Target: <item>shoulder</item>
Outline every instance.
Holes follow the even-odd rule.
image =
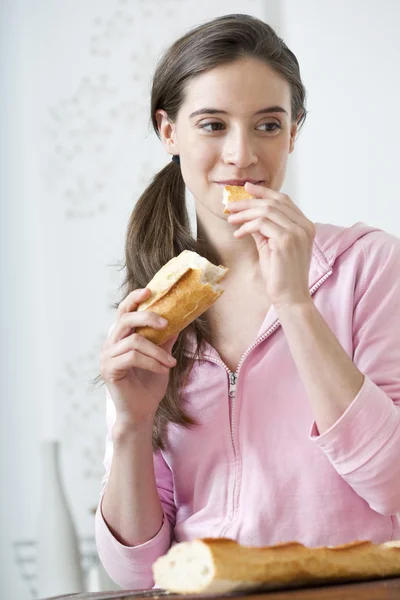
[[[328,224],[316,223],[316,230],[315,243],[331,267],[338,259],[349,261],[362,262],[366,267],[366,263],[372,261],[381,261],[385,262],[392,257],[394,259],[400,255],[400,238],[381,229],[361,222],[359,222],[349,227],[344,227]]]
[[[368,233],[364,236],[360,238],[359,242],[367,258],[379,257],[385,259],[396,256],[400,257],[400,238],[383,230],[376,230]]]

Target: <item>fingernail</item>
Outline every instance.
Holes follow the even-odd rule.
[[[168,361],[170,364],[174,364],[176,363],[176,359],[174,357],[170,356],[168,356]]]
[[[161,317],[159,317],[158,320],[159,324],[162,325],[167,325],[168,321],[165,319]]]

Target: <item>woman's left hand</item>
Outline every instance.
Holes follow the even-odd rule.
[[[249,234],[253,236],[258,249],[261,269],[266,285],[267,296],[276,309],[284,306],[296,304],[303,304],[311,301],[308,284],[308,279],[314,238],[316,229],[314,223],[307,219],[304,215],[288,196],[260,185],[246,183],[245,190],[256,198],[228,204],[231,215],[227,218],[230,223],[236,225],[241,225],[234,233],[235,237],[241,238]]]

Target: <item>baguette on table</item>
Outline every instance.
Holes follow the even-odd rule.
[[[222,294],[224,290],[219,284],[229,270],[222,265],[217,266],[195,252],[186,250],[167,262],[156,274],[146,287],[152,291],[150,298],[138,306],[138,311],[150,310],[167,319],[169,324],[162,330],[157,330],[148,326],[136,328],[136,332],[158,345],[162,345],[166,341],[182,330],[207,310]]]
[[[222,202],[225,207],[224,214],[230,214],[230,210],[229,210],[228,206],[230,202],[237,202],[241,200],[251,199],[255,197],[248,193],[243,186],[225,185],[223,188],[223,195]]]
[[[264,547],[249,547],[243,546],[232,540],[207,538],[177,544],[170,549],[166,555],[157,559],[153,566],[153,573],[156,587],[175,593],[190,594],[203,593],[222,594],[238,590],[273,589],[342,581],[355,581],[400,576],[400,540],[376,545],[366,541],[356,541],[342,546],[310,548],[296,542]]]

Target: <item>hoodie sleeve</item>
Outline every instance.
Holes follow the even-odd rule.
[[[383,515],[393,515],[400,512],[400,239],[382,232],[374,232],[363,237],[364,265],[356,291],[353,318],[353,362],[365,376],[363,387],[345,412],[333,426],[320,436],[314,422],[310,438],[321,448],[337,471],[357,493],[377,512]]]
[[[154,584],[152,572],[152,565],[155,560],[167,552],[171,544],[175,519],[175,509],[172,474],[160,451],[154,454],[154,464],[157,487],[164,513],[162,526],[159,531],[153,538],[142,544],[132,547],[124,546],[113,536],[104,519],[101,508],[102,499],[106,488],[113,455],[113,446],[111,434],[113,425],[115,421],[115,407],[110,395],[107,390],[107,429],[105,458],[103,463],[106,471],[102,481],[102,486],[99,505],[95,517],[95,534],[97,548],[100,560],[111,579],[124,589],[145,589],[152,588]]]

